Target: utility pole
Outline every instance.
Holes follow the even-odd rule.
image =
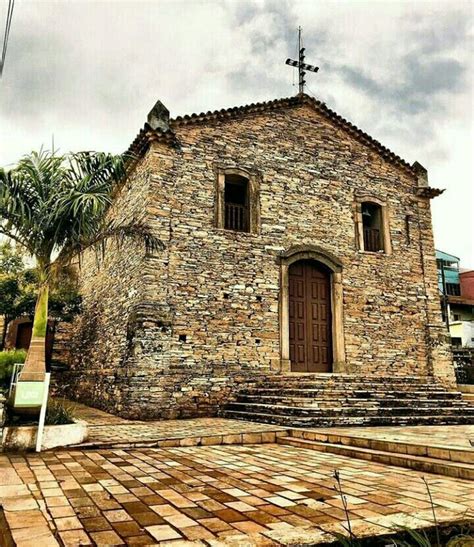
[[[9,0],[7,12],[6,22],[4,34],[3,41],[2,51],[0,55],[0,77],[2,76],[4,68],[9,37],[13,13],[14,5],[15,0]]]
[[[446,290],[446,280],[445,275],[444,264],[443,260],[440,260],[441,266],[442,291],[443,295],[443,309],[445,316],[445,320],[447,329],[449,335],[449,309],[448,296]]]

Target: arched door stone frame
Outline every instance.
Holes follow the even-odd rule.
[[[332,373],[339,373],[346,372],[345,351],[343,321],[343,311],[342,262],[330,253],[319,247],[311,245],[300,245],[292,247],[280,255],[280,314],[280,349],[281,355],[280,368],[281,372],[291,372],[291,365],[289,351],[289,268],[292,264],[301,260],[311,260],[325,265],[330,270],[332,322],[332,344],[333,356]]]

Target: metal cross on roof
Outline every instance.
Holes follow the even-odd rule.
[[[302,30],[300,26],[298,29],[298,40],[299,60],[297,61],[290,59],[286,59],[286,64],[294,67],[298,67],[299,71],[299,93],[304,93],[304,86],[306,82],[304,78],[306,73],[305,71],[318,72],[319,68],[315,66],[304,63],[305,55],[304,56],[305,48],[301,48],[301,32]]]

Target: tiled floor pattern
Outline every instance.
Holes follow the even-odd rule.
[[[102,447],[122,445],[126,447],[155,445],[160,446],[171,446],[180,444],[171,440],[179,439],[183,445],[212,444],[222,444],[222,437],[227,436],[226,444],[238,444],[243,442],[243,435],[246,435],[245,443],[262,442],[261,434],[280,431],[285,432],[288,429],[273,425],[218,418],[199,418],[191,419],[150,421],[144,422],[133,420],[127,420],[87,406],[83,404],[67,401],[74,409],[74,416],[88,423],[88,438],[82,445],[90,447]],[[274,442],[275,435],[263,439],[263,442]]]
[[[333,531],[341,531],[345,518],[340,499],[334,489],[333,471],[339,469],[354,531],[359,535],[386,533],[396,526],[424,527],[432,523],[432,514],[425,485],[420,474],[410,470],[301,449],[271,444],[249,446],[216,446],[129,450],[70,450],[27,455],[0,455],[0,495],[14,538],[20,547],[56,544],[49,534],[50,528],[65,545],[129,545],[166,543],[208,545],[276,545],[313,544],[329,539]],[[474,490],[471,482],[433,475],[426,475],[440,521],[474,517]]]
[[[216,418],[199,418],[197,419],[162,421],[143,424],[132,422],[128,424],[119,424],[111,426],[104,426],[92,425],[88,427],[88,436],[87,443],[98,443],[102,444],[113,443],[122,443],[129,444],[162,441],[174,439],[183,439],[192,444],[191,439],[199,439],[203,437],[234,436],[259,433],[263,432],[286,431],[285,428],[263,424]]]
[[[320,433],[327,433],[361,437],[373,439],[404,442],[430,446],[442,446],[452,448],[472,448],[470,441],[474,441],[474,425],[457,425],[453,426],[417,426],[395,427],[347,427],[319,428],[314,430]]]
[[[89,406],[78,402],[60,398],[56,398],[56,400],[66,402],[64,403],[73,408],[75,417],[79,419],[83,420],[92,425],[112,425],[130,423],[130,421],[123,418]],[[133,420],[137,423],[145,423],[137,420]]]

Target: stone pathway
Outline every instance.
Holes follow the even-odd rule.
[[[88,439],[83,445],[100,448],[109,446],[129,448],[134,447],[152,446],[163,447],[176,446],[231,444],[271,442],[275,442],[276,432],[281,431],[285,433],[286,429],[275,426],[215,418],[208,419],[207,418],[175,421],[163,421],[144,424],[131,423],[114,425],[113,427],[93,425],[88,427]]]
[[[64,402],[68,406],[72,407],[75,417],[84,421],[91,425],[107,425],[111,426],[114,425],[131,423],[131,421],[120,417],[75,401],[57,398],[56,400]],[[135,420],[134,423],[148,423],[136,420]]]
[[[249,446],[215,446],[122,450],[69,450],[22,455],[0,455],[0,498],[14,539],[20,547],[48,545],[154,545],[169,541],[181,545],[276,545],[313,544],[331,540],[333,532],[343,532],[345,517],[340,498],[334,490],[333,470],[339,470],[354,532],[359,536],[388,533],[396,526],[424,527],[432,524],[432,515],[426,487],[420,474],[406,469],[286,446],[266,444]],[[471,482],[426,474],[439,522],[474,518],[474,490]]]
[[[275,442],[277,433],[283,435],[288,429],[279,426],[217,418],[202,418],[177,420],[143,421],[127,420],[81,404],[67,401],[74,409],[75,417],[88,422],[88,440],[77,447],[100,448],[120,447],[126,448],[154,446],[159,447],[209,445]]]
[[[470,441],[474,442],[474,425],[457,425],[453,426],[415,426],[397,427],[393,426],[387,427],[350,427],[318,428],[313,430],[319,433],[328,433],[338,435],[343,435],[381,440],[405,442],[422,445],[435,446],[442,446],[448,448],[472,448]]]
[[[0,496],[5,518],[14,540],[19,546],[90,545],[148,545],[168,543],[203,545],[274,545],[315,544],[332,540],[334,532],[344,532],[345,516],[339,495],[334,491],[334,469],[340,470],[344,492],[347,497],[352,529],[360,536],[390,533],[395,526],[426,527],[432,523],[431,507],[422,474],[407,469],[274,443],[288,429],[271,425],[216,418],[147,422],[131,421],[73,402],[77,417],[89,423],[90,437],[86,446],[37,454],[0,456]],[[453,427],[365,428],[331,428],[324,431],[411,442],[435,442],[446,446],[467,448],[465,438],[472,437],[472,426]],[[474,518],[474,490],[471,482],[435,475],[426,475],[436,507],[436,515],[440,522]],[[122,444],[127,450],[117,449]]]

